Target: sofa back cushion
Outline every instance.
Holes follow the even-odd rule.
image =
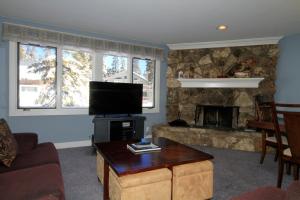
[[[11,164],[16,157],[17,153],[17,147],[18,149],[17,143],[7,123],[4,119],[0,119],[0,162],[2,162],[5,166],[10,167],[11,165]]]

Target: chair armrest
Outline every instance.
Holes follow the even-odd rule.
[[[35,133],[15,133],[13,134],[18,144],[18,154],[26,153],[27,152],[35,148],[36,148],[38,140],[38,135]]]

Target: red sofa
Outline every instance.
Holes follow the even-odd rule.
[[[290,184],[286,190],[271,186],[261,187],[249,192],[244,193],[238,196],[231,199],[232,200],[300,200],[300,183],[299,181],[295,181]]]
[[[63,179],[61,173],[60,164],[57,151],[53,143],[44,143],[38,144],[38,139],[37,134],[31,133],[21,133],[17,134],[14,134],[16,140],[18,144],[18,155],[9,168],[0,163],[0,198],[4,200],[65,200],[64,191]]]

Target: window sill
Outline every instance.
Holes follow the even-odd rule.
[[[10,110],[9,115],[10,116],[46,116],[65,115],[88,115],[88,110],[86,109],[36,109],[26,110],[20,109],[16,109],[14,110]],[[143,114],[159,113],[159,109],[158,108],[155,108],[151,109],[143,109]]]

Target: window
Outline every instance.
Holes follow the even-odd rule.
[[[62,50],[62,67],[63,65],[62,74],[62,108],[87,108],[89,100],[89,81],[92,80],[92,62],[93,58],[91,54],[87,52],[82,51],[68,50]]]
[[[103,73],[103,81],[112,82],[120,82],[127,83],[131,82],[130,79],[130,75],[128,71],[128,58],[123,56],[108,55],[104,55],[103,58],[103,69],[102,67]]]
[[[19,46],[18,58],[19,56],[18,65],[18,108],[56,108],[56,100],[55,96],[56,92],[56,48],[52,47],[45,47],[34,45],[20,44],[19,42],[18,48]]]
[[[136,83],[143,84],[143,108],[153,108],[155,100],[154,96],[155,90],[155,60],[136,58],[134,57],[132,58],[131,69],[128,68],[128,61],[129,61],[128,57],[123,56],[109,55],[103,55],[103,81],[112,82]]]
[[[10,42],[10,75],[10,102],[9,109],[10,115],[18,116],[23,115],[53,115],[84,114],[88,114],[89,92],[89,80],[114,82],[137,83],[143,84],[143,113],[159,112],[159,62],[148,58],[140,58],[125,54],[106,52],[97,52],[87,49],[82,49],[74,47],[68,47],[56,45],[22,43]]]
[[[132,69],[133,75],[133,83],[138,83],[143,84],[143,107],[152,108],[154,107],[154,103],[155,101],[154,97],[155,81],[154,79],[155,75],[155,62],[152,60],[147,59],[133,58],[132,67],[133,65],[133,71]]]

